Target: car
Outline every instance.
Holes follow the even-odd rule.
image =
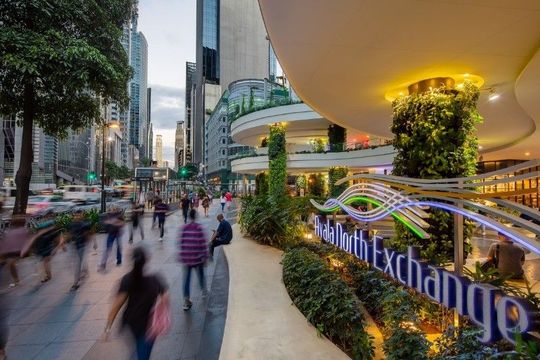
[[[100,201],[101,195],[100,190],[98,186],[82,185],[69,185],[60,187],[60,191],[63,191],[64,200],[68,201],[74,201],[87,203],[88,202],[94,202],[96,203]]]
[[[27,213],[32,214],[37,214],[46,212],[51,211],[55,213],[59,213],[68,211],[72,210],[76,205],[72,202],[65,201],[62,197],[54,195],[41,195],[39,196],[35,196],[29,197],[27,208]]]

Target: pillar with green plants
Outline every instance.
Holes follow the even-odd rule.
[[[269,186],[268,192],[270,197],[279,198],[286,194],[287,169],[286,170],[287,162],[285,131],[284,126],[279,123],[270,126],[270,133],[268,143],[269,173],[268,188]]]
[[[397,151],[393,164],[393,175],[425,179],[436,179],[475,176],[478,153],[478,144],[476,134],[476,126],[483,120],[476,109],[480,90],[467,81],[459,91],[442,87],[397,98],[393,103],[393,121],[391,129],[394,134],[394,146]],[[431,208],[428,222],[430,226],[427,230],[431,239],[419,239],[402,225],[396,222],[396,235],[392,242],[392,247],[402,251],[409,245],[419,245],[422,257],[439,264],[453,261],[453,216],[445,211]],[[466,240],[470,232],[470,227],[465,226],[465,235]],[[466,243],[465,252],[471,248]]]
[[[347,176],[348,174],[348,167],[331,167],[328,172],[329,180],[328,178],[329,192],[331,197],[335,198],[348,188],[349,184],[347,181],[339,185],[335,185],[337,181]]]
[[[338,152],[346,150],[346,129],[340,126],[335,124],[331,124],[328,128],[328,132],[329,152]]]

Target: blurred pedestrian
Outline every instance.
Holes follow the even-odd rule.
[[[198,274],[199,284],[204,297],[208,293],[205,286],[204,265],[208,258],[208,247],[202,225],[196,221],[197,213],[195,209],[191,209],[189,213],[190,222],[182,226],[179,243],[180,254],[180,261],[184,266],[184,287],[183,291],[184,297],[184,301],[183,310],[190,310],[192,303],[190,296],[191,269],[196,269]]]
[[[229,210],[231,206],[233,196],[232,196],[231,192],[227,191],[225,195],[226,203],[226,208]]]
[[[160,199],[156,204],[154,210],[154,214],[157,214],[158,222],[158,227],[160,230],[160,235],[159,242],[163,241],[164,231],[164,227],[166,216],[166,214],[169,210],[169,206],[162,201]]]
[[[188,214],[190,207],[190,202],[187,194],[184,194],[183,198],[181,199],[180,206],[182,211],[184,222],[185,223],[187,223]]]
[[[498,271],[500,275],[509,277],[512,279],[523,279],[524,277],[523,265],[525,261],[525,254],[529,252],[516,245],[504,234],[499,232],[498,237],[499,242],[490,246],[488,253],[487,261],[492,262],[494,266]]]
[[[221,195],[220,199],[221,209],[222,213],[224,211],[227,200],[226,199],[225,193],[224,191]]]
[[[130,231],[129,244],[133,243],[133,235],[134,231],[138,228],[140,230],[141,240],[144,240],[144,234],[143,227],[139,220],[142,215],[144,211],[144,205],[139,205],[135,203],[132,206],[131,218],[132,222],[131,223]]]
[[[31,237],[27,227],[25,226],[26,222],[24,215],[14,215],[10,222],[10,226],[5,230],[1,239],[1,251],[2,263],[9,269],[12,280],[8,287],[14,287],[18,286],[20,281],[17,269],[17,262],[23,250],[23,243],[25,248],[31,244],[25,244],[29,239]]]
[[[137,357],[138,360],[146,360],[150,359],[151,352],[155,341],[155,337],[148,334],[152,324],[153,316],[156,316],[156,309],[162,309],[165,311],[170,311],[170,303],[167,285],[163,279],[158,274],[145,275],[144,268],[148,258],[146,251],[142,247],[138,247],[133,250],[133,269],[121,279],[119,288],[115,299],[109,313],[103,337],[106,342],[116,317],[121,308],[126,304],[122,319],[122,325],[128,327],[134,338]]]
[[[232,228],[229,222],[224,218],[223,214],[218,214],[217,219],[219,223],[217,230],[215,230],[210,243],[210,257],[213,257],[215,247],[222,245],[230,244],[231,240],[232,240],[233,234]]]
[[[148,208],[151,209],[153,205],[154,199],[155,194],[152,189],[148,189],[150,190],[146,193],[146,201],[148,205]]]
[[[74,282],[71,288],[72,292],[76,290],[80,287],[80,281],[88,274],[87,265],[85,259],[85,254],[86,246],[90,237],[91,227],[92,229],[91,223],[84,218],[84,213],[82,210],[78,210],[74,215],[72,222],[68,227],[68,233],[62,237],[62,247],[69,238],[73,243],[73,247],[77,256],[76,257],[77,261],[74,276]]]
[[[192,201],[193,206],[191,207],[193,208],[197,211],[200,204],[200,199],[198,195],[199,194],[195,194]]]
[[[117,246],[116,251],[116,265],[119,266],[122,264],[122,254],[121,235],[121,231],[125,223],[124,224],[123,214],[119,211],[114,211],[108,214],[108,219],[106,219],[104,223],[108,236],[107,234],[106,244],[98,270],[101,272],[105,271],[108,258],[110,252],[113,246],[115,241]]]
[[[210,202],[209,196],[207,194],[202,200],[202,206],[204,210],[204,213],[205,217],[208,217],[209,206]]]
[[[60,228],[55,225],[55,213],[51,211],[44,214],[36,226],[38,232],[35,242],[36,253],[42,260],[44,274],[41,280],[42,284],[48,281],[52,278],[51,266],[50,264],[55,251],[57,247],[57,243],[60,233]]]

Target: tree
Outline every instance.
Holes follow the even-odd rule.
[[[152,163],[152,160],[146,157],[144,157],[139,160],[139,165],[142,167],[150,167]]]
[[[124,108],[128,102],[127,84],[131,75],[127,54],[120,41],[124,26],[131,17],[133,9],[133,0],[64,0],[60,1],[38,0],[5,0],[0,3],[0,114],[15,116],[22,129],[21,160],[15,179],[17,187],[14,214],[25,213],[32,170],[33,155],[32,138],[34,124],[38,125],[48,134],[60,137],[66,136],[68,129],[79,129],[100,121],[100,107],[114,101]]]

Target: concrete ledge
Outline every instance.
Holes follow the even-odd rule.
[[[326,338],[318,336],[316,330],[293,304],[282,281],[281,251],[267,246],[262,246],[242,236],[238,225],[233,226],[235,236],[231,244],[223,247],[229,266],[229,291],[227,317],[220,356],[221,360],[256,359],[350,359],[342,351]]]

